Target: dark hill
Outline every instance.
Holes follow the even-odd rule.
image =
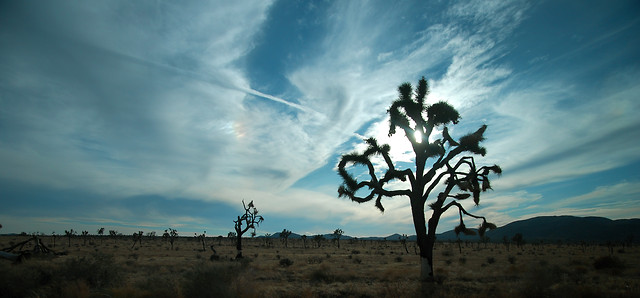
[[[542,216],[524,220],[516,221],[496,229],[488,231],[486,235],[489,237],[491,242],[502,242],[505,236],[510,240],[517,233],[521,233],[525,241],[530,242],[538,242],[543,241],[548,243],[567,242],[596,242],[600,243],[609,242],[625,242],[629,241],[636,242],[640,242],[640,219],[627,219],[613,220],[601,217],[550,216]],[[437,236],[439,241],[456,240],[458,238],[453,231],[448,231]],[[480,236],[468,236],[460,235],[460,240],[478,241]]]

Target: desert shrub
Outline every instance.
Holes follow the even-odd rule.
[[[450,250],[445,250],[442,252],[442,256],[449,257],[453,255],[453,252]]]
[[[487,263],[490,264],[496,263],[494,262],[496,261],[494,257],[488,257],[487,259]]]
[[[526,297],[562,297],[555,292],[552,286],[562,279],[569,273],[560,266],[556,265],[550,268],[548,267],[539,267],[533,268],[526,274],[524,286],[519,290],[523,291],[517,296]]]
[[[509,256],[508,258],[508,262],[511,264],[515,264],[516,258],[513,256]]]
[[[56,280],[56,268],[49,264],[35,263],[31,262],[17,266],[2,262],[0,268],[0,297],[25,297],[30,295],[37,296],[41,289],[55,282]]]
[[[316,256],[312,256],[307,259],[307,263],[310,264],[318,264],[322,263],[324,259],[320,257]]]
[[[112,285],[118,283],[122,278],[122,269],[116,264],[112,255],[96,253],[88,257],[74,258],[66,261],[63,265],[60,271],[62,276],[64,276],[66,280],[71,281],[81,280],[91,287],[95,287],[100,288]]]
[[[596,270],[604,270],[609,271],[612,273],[616,274],[620,273],[621,270],[625,268],[625,267],[622,261],[618,258],[614,256],[604,256],[598,258],[594,261],[593,265]]]
[[[310,274],[309,279],[314,282],[320,282],[331,283],[335,281],[336,280],[336,276],[329,270],[329,268],[322,266],[322,267],[314,269]]]
[[[359,257],[355,257],[353,260],[353,263],[357,264],[361,264],[362,262],[362,261]]]
[[[172,276],[151,275],[146,279],[139,281],[135,284],[135,288],[144,292],[143,295],[137,295],[138,296],[163,298],[176,297],[180,297],[179,285],[178,281]],[[117,293],[114,293],[115,298],[119,296],[122,297],[126,295],[117,295]],[[134,295],[129,295],[125,297],[137,297]],[[123,290],[121,289],[115,289],[118,290]]]
[[[397,262],[402,262],[403,260],[404,259],[400,256],[397,256],[394,260]]]
[[[461,264],[463,265],[466,264],[467,259],[464,257],[463,257],[459,258],[460,265]]]
[[[354,254],[360,254],[360,251],[358,250],[352,250],[351,253]]]
[[[212,297],[213,294],[216,297],[233,297],[234,293],[230,287],[234,280],[239,276],[242,271],[242,265],[232,264],[224,266],[205,265],[203,264],[198,266],[191,271],[186,272],[184,276],[185,278],[182,289],[185,297]]]
[[[284,267],[288,267],[292,265],[293,263],[293,261],[288,258],[283,258],[282,260],[281,258],[279,262],[280,266]]]
[[[450,265],[452,262],[452,260],[450,259],[448,259],[444,262],[448,265]]]

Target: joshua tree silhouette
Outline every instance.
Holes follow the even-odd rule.
[[[176,229],[168,228],[170,229],[165,230],[163,234],[163,237],[164,239],[169,241],[170,242],[171,250],[175,249],[174,248],[174,244],[175,238],[179,237],[178,236],[178,233]]]
[[[337,243],[337,247],[340,248],[340,239],[341,237],[344,233],[342,229],[336,229],[335,231],[334,229],[333,235],[334,239]]]
[[[250,229],[253,229],[252,234],[255,235],[256,226],[257,226],[265,219],[260,215],[258,215],[258,211],[255,207],[252,200],[248,205],[245,205],[244,200],[242,202],[245,213],[242,215],[237,217],[237,220],[234,220],[234,224],[237,238],[236,243],[237,253],[236,258],[238,259],[242,258],[242,235]]]
[[[433,249],[436,238],[436,228],[443,213],[453,206],[458,209],[460,223],[455,229],[456,233],[470,234],[475,232],[466,228],[463,219],[463,214],[478,219],[483,219],[478,231],[481,236],[486,230],[495,228],[495,225],[487,222],[485,217],[473,215],[465,210],[459,201],[472,197],[475,204],[479,204],[480,193],[490,188],[488,176],[491,172],[501,174],[501,169],[498,165],[477,167],[473,156],[458,156],[465,152],[484,156],[487,150],[480,146],[487,125],[482,125],[477,131],[462,137],[457,141],[453,139],[448,130],[447,124],[457,124],[460,117],[458,112],[451,106],[443,101],[429,105],[424,101],[429,91],[427,80],[423,76],[415,90],[410,83],[401,84],[398,89],[400,97],[395,100],[387,111],[390,117],[389,137],[396,133],[397,128],[402,129],[412,146],[415,164],[405,169],[397,169],[389,154],[390,146],[386,144],[380,146],[375,138],[366,139],[367,149],[362,153],[355,152],[343,155],[338,165],[338,171],[344,182],[338,189],[339,197],[347,197],[356,202],[363,203],[375,199],[375,206],[383,212],[382,197],[409,196],[421,259],[421,280],[433,280]],[[428,205],[433,211],[427,225],[425,218],[425,204],[432,191],[443,184],[443,188],[434,201]],[[364,174],[369,180],[357,181],[347,169],[353,165],[366,167]],[[389,182],[404,181],[405,188],[389,187]],[[372,158],[378,156],[382,157],[385,166],[377,167]],[[441,136],[434,135],[437,139],[431,140],[435,128],[442,131]],[[450,194],[455,189],[460,190],[455,194]]]
[[[288,239],[292,232],[290,230],[284,229],[283,230],[280,234],[281,241],[284,243],[286,249],[288,246]]]
[[[102,245],[103,240],[103,236],[105,229],[103,226],[102,228],[98,229],[97,232],[100,237],[101,243]]]

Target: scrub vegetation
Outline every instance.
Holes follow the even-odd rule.
[[[262,238],[244,238],[243,248],[244,258],[236,259],[236,245],[231,241],[216,241],[219,237],[207,237],[206,243],[214,243],[218,258],[210,258],[211,251],[202,252],[202,240],[197,237],[175,237],[173,250],[162,237],[145,236],[141,243],[131,248],[133,236],[118,236],[112,241],[101,241],[101,237],[89,235],[85,245],[83,239],[72,238],[70,247],[65,246],[57,249],[58,255],[39,253],[18,263],[0,258],[0,297],[369,297],[640,297],[640,247],[599,245],[522,244],[519,249],[512,245],[509,250],[505,243],[453,242],[436,242],[434,249],[437,281],[422,289],[416,242],[405,241],[410,253],[406,252],[402,241],[382,241],[342,239],[340,245],[304,246],[303,239],[289,239],[287,244],[276,241],[267,246]],[[27,240],[32,236],[0,236],[0,249]],[[53,236],[40,236],[41,242],[50,247],[53,243]],[[26,242],[24,250],[31,250],[36,242]]]

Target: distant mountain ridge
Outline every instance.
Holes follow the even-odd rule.
[[[627,242],[640,243],[640,218],[612,220],[602,217],[580,217],[563,215],[565,216],[542,216],[513,222],[493,230],[488,230],[486,234],[490,242],[502,242],[505,236],[510,242],[514,235],[518,233],[522,234],[525,241],[529,243],[546,242],[544,243],[573,242],[603,243],[610,242]],[[437,241],[453,241],[457,240],[478,242],[481,238],[477,235],[473,236],[458,235],[452,230],[437,235]],[[402,236],[396,233],[385,237],[357,237],[360,240],[400,240]],[[293,233],[288,238],[292,239],[300,239],[301,235]],[[333,234],[324,234],[324,239],[334,239]],[[412,235],[408,237],[408,241],[416,241],[416,236]],[[342,235],[341,239],[352,239],[356,237]],[[273,238],[280,238],[279,232],[269,236]],[[312,239],[314,235],[307,235],[308,239]]]
[[[485,236],[489,237],[491,242],[502,242],[505,236],[510,240],[517,233],[521,233],[525,241],[530,243],[543,241],[548,243],[569,242],[595,242],[599,243],[610,242],[632,242],[636,243],[640,242],[640,219],[625,219],[613,220],[601,217],[552,216],[542,216],[524,220],[515,221],[499,228],[487,232]],[[438,235],[438,240],[444,241],[449,240],[457,240],[458,238],[454,231],[449,231]],[[460,235],[460,240],[478,241],[479,236],[470,236]]]

